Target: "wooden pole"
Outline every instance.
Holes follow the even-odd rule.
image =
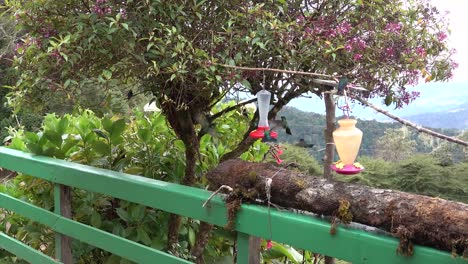
[[[54,212],[57,214],[67,218],[71,218],[72,214],[71,209],[71,189],[70,187],[58,184],[54,184],[54,203],[55,207]],[[56,258],[65,264],[73,264],[73,259],[71,247],[71,239],[68,237],[59,233],[56,233],[55,240],[55,251]]]
[[[324,176],[327,178],[332,178],[333,175],[330,167],[334,160],[334,151],[335,147],[333,139],[333,132],[335,129],[335,103],[331,94],[327,93],[324,94],[324,98],[326,110],[326,128],[324,132],[325,142],[326,144],[324,156]]]
[[[325,142],[326,143],[324,157],[324,164],[323,162],[324,170],[324,176],[329,179],[333,179],[333,174],[330,166],[331,166],[334,160],[334,153],[335,147],[333,137],[333,132],[335,129],[335,120],[336,108],[335,103],[333,99],[333,95],[329,93],[325,93],[324,97],[326,112],[326,128],[324,132]],[[325,255],[325,264],[335,264],[334,258]]]

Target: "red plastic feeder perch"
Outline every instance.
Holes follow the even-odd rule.
[[[276,139],[278,135],[277,132],[273,131],[270,130],[268,122],[268,116],[269,106],[271,98],[271,93],[265,90],[263,90],[257,93],[257,101],[259,113],[259,122],[256,130],[250,132],[250,137],[256,139],[262,139],[264,138],[266,133],[268,133],[269,137]]]

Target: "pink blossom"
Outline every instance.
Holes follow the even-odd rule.
[[[337,30],[338,34],[345,35],[351,30],[351,24],[348,22],[346,21],[341,23],[337,26]]]
[[[299,24],[303,24],[304,22],[304,16],[303,15],[299,15],[296,20],[297,23]]]
[[[425,56],[426,54],[426,50],[422,47],[417,47],[416,49],[416,53],[420,56]]]
[[[410,85],[417,85],[419,82],[419,74],[420,74],[418,70],[409,70],[407,71],[406,72],[406,76],[408,79],[407,83]]]
[[[120,13],[122,19],[126,19],[127,17],[127,12],[125,8],[120,8],[119,14]]]
[[[437,35],[437,37],[440,42],[444,41],[447,37],[447,34],[444,32],[439,32]]]
[[[347,42],[344,46],[344,49],[349,52],[353,49],[352,45],[348,43]]]
[[[362,39],[358,37],[355,37],[347,41],[346,45],[345,43],[345,48],[347,51],[351,51],[353,49],[360,50],[364,50],[367,46],[366,42]]]
[[[385,28],[385,31],[389,32],[396,33],[400,32],[401,28],[401,27],[400,23],[391,22],[387,24]]]
[[[112,8],[106,4],[108,0],[96,0],[93,8],[93,12],[97,15],[99,16],[103,16],[111,13],[112,12]]]
[[[353,57],[354,60],[358,61],[362,59],[363,55],[361,54],[355,54]]]
[[[386,57],[393,57],[395,55],[394,50],[392,47],[389,47],[385,49],[385,53]]]

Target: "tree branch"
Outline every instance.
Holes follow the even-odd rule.
[[[239,107],[243,106],[256,101],[258,99],[254,98],[249,100],[241,102],[233,106],[226,108],[219,112],[207,118],[211,121],[212,121],[227,113],[236,109]]]
[[[213,64],[223,67],[236,69],[240,70],[257,71],[265,71],[283,73],[294,74],[319,77],[332,78],[338,77],[336,76],[335,76],[324,74],[300,71],[286,70],[271,68],[260,68],[250,67],[236,66],[224,64],[214,63]]]
[[[362,98],[357,96],[355,96],[352,98],[360,102],[365,105],[370,107],[380,113],[381,113],[402,124],[413,128],[420,132],[442,139],[461,145],[468,147],[468,142],[462,140],[457,138],[448,136],[431,130],[418,125],[413,123],[409,121],[396,116],[382,109],[381,109]]]

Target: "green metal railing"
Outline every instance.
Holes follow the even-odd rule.
[[[203,209],[202,205],[210,195],[208,191],[92,167],[46,157],[34,155],[1,147],[0,152],[0,167],[26,174],[55,183],[57,187],[56,192],[55,207],[60,209],[59,186],[68,186],[107,195],[121,199],[221,226],[227,223],[226,208],[219,196],[212,199],[208,206]],[[330,235],[330,224],[314,217],[271,209],[272,238],[276,241],[288,244],[294,247],[304,249],[349,261],[355,264],[396,264],[400,263],[417,264],[459,264],[467,262],[460,258],[454,258],[448,253],[416,245],[413,256],[406,257],[395,254],[399,241],[394,238],[339,226],[335,235]],[[47,226],[59,234],[56,238],[60,249],[60,235],[68,236],[138,263],[191,263],[169,254],[72,220],[61,215],[60,211],[50,212],[0,192],[0,207],[9,210]],[[248,263],[249,253],[249,236],[269,237],[270,232],[267,225],[268,211],[265,207],[253,205],[242,205],[236,221],[238,253],[237,263]],[[4,234],[0,232],[0,247],[31,263],[61,263]],[[61,259],[59,253],[56,259]]]

